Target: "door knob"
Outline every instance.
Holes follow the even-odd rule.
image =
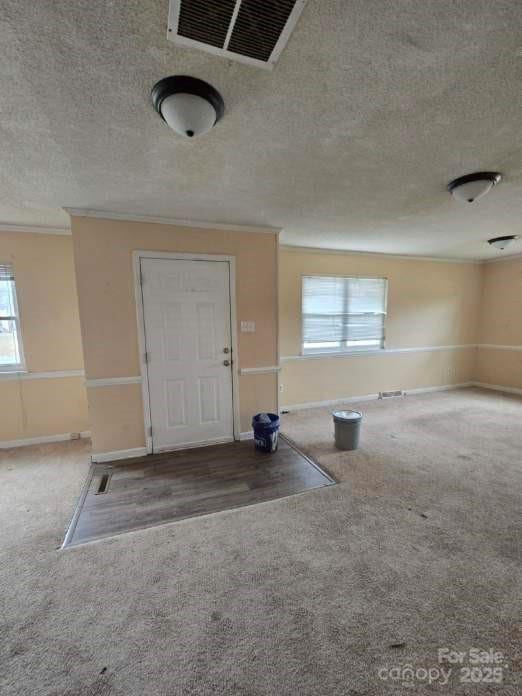
[[[223,365],[227,367],[230,366],[230,361],[228,360],[224,360],[223,363]]]
[[[223,353],[228,354],[230,351],[231,350],[227,347],[226,346],[223,350]]]

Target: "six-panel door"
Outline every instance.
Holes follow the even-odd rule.
[[[141,258],[142,290],[153,447],[154,452],[185,446],[233,440],[233,419],[230,291],[230,270],[228,261],[209,261]]]

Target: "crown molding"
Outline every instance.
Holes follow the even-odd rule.
[[[41,225],[21,224],[13,224],[0,222],[0,232],[34,233],[40,234],[59,235],[71,235],[71,231],[70,227],[57,227]]]
[[[518,259],[522,259],[522,253],[516,253],[518,254],[513,254],[504,256],[497,258],[487,259],[483,262],[487,264],[496,263],[509,261],[513,261]]]
[[[348,255],[360,255],[374,257],[379,257],[392,258],[402,260],[416,260],[446,263],[469,264],[487,264],[515,260],[522,257],[522,253],[504,255],[501,257],[476,259],[466,258],[442,257],[415,255],[409,255],[379,252],[374,252],[355,250],[345,250],[329,248],[311,247],[295,245],[285,245],[283,244],[279,247],[281,251],[293,251],[317,254]]]
[[[160,224],[201,229],[207,229],[231,231],[261,233],[279,235],[281,228],[277,228],[266,226],[242,225],[222,223],[216,223],[205,221],[189,220],[173,218],[141,215],[135,215],[90,209],[64,207],[63,209],[72,217],[84,217],[132,222]]]
[[[322,254],[360,256],[380,257],[389,258],[400,260],[417,260],[442,263],[467,264],[479,264],[483,263],[483,259],[460,258],[442,257],[415,255],[396,254],[392,253],[363,251],[357,250],[344,250],[328,248],[312,247],[293,245],[280,245],[280,251],[290,251],[317,254]]]
[[[132,215],[91,209],[66,207],[62,209],[72,216],[135,222],[152,223],[194,228],[272,234],[278,236],[283,228],[246,225],[241,225],[161,217]],[[303,246],[286,244],[279,247],[281,251],[317,254],[360,256],[391,258],[401,260],[415,260],[444,263],[465,264],[488,264],[513,261],[522,258],[522,253],[511,254],[500,257],[484,259],[456,258],[400,254]],[[71,236],[71,227],[60,227],[30,224],[18,224],[0,222],[0,232],[13,232]]]

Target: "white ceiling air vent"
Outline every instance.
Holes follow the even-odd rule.
[[[198,48],[208,52],[255,66],[271,69],[279,58],[304,7],[306,0],[170,0],[168,30],[168,39],[180,46]]]

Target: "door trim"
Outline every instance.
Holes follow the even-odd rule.
[[[145,438],[147,454],[153,454],[153,439],[151,433],[152,426],[147,364],[145,358],[146,345],[144,307],[141,280],[141,259],[168,259],[172,260],[225,262],[229,264],[230,321],[231,325],[232,358],[233,362],[232,377],[233,439],[240,440],[239,367],[239,361],[237,327],[236,296],[236,279],[235,256],[153,251],[139,250],[133,252],[133,260],[135,295],[138,335],[139,357],[144,415]],[[216,440],[210,440],[199,443],[198,446],[214,444]],[[172,447],[173,451],[180,447]]]

